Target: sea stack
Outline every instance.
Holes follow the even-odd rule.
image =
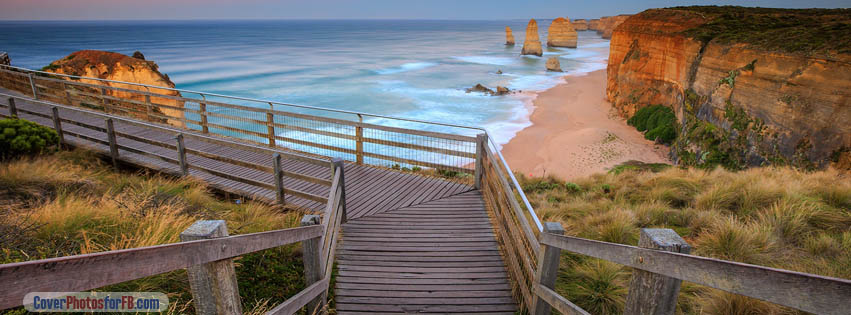
[[[548,30],[548,34],[547,47],[560,47],[577,48],[577,33],[567,19],[559,17],[552,22]]]
[[[510,46],[514,46],[515,44],[514,35],[513,37],[512,31],[510,27],[506,26],[505,30],[506,34],[506,41],[505,45]]]
[[[538,32],[538,28],[537,23],[535,19],[531,19],[527,25],[525,41],[520,55],[533,55],[542,56],[542,45],[539,38]]]
[[[583,19],[574,19],[571,24],[576,31],[584,31],[588,30],[588,24],[587,20]]]
[[[561,72],[563,71],[560,67],[560,63],[557,57],[551,57],[547,60],[546,64],[546,68],[548,71]]]
[[[5,52],[0,51],[0,65],[9,65],[11,64],[9,55]]]

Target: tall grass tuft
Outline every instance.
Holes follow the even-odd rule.
[[[554,178],[519,178],[531,202],[544,221],[558,221],[565,227],[565,234],[610,242],[636,245],[640,228],[671,228],[694,247],[693,254],[835,277],[851,279],[851,181],[848,176],[835,170],[803,172],[790,168],[754,168],[738,172],[721,169],[711,170],[672,168],[654,171],[629,169],[570,180],[582,189],[578,192],[565,189],[567,182]],[[610,281],[604,286],[588,285],[591,278],[601,279],[612,273],[613,267],[576,254],[563,253],[572,262],[563,265],[557,286],[574,302],[594,314],[617,313],[617,299],[604,298],[618,295],[602,294],[616,285],[625,292],[626,281]],[[679,301],[678,311],[685,314],[784,314],[792,312],[787,308],[685,283]],[[629,270],[622,270],[624,277],[628,278]]]

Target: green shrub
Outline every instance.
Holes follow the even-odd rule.
[[[23,155],[36,154],[47,150],[49,146],[57,144],[58,140],[58,135],[54,130],[44,127],[32,122],[21,119],[13,118],[0,120],[0,158],[4,159],[11,158]]]
[[[574,183],[568,182],[569,183],[565,183],[565,188],[570,192],[581,192],[582,189],[581,188],[579,185]]]
[[[633,126],[640,131],[645,132],[645,138],[649,140],[654,140],[659,139],[662,143],[669,144],[676,138],[676,117],[672,109],[666,106],[660,105],[653,105],[638,110],[635,115],[628,120],[628,124]]]

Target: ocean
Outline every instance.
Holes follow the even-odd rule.
[[[0,51],[8,52],[15,66],[38,69],[77,50],[90,49],[113,51],[129,55],[137,50],[159,65],[160,71],[169,75],[178,88],[296,104],[326,107],[487,128],[498,144],[505,144],[520,130],[529,125],[529,95],[488,96],[478,93],[466,93],[465,89],[480,83],[494,89],[498,85],[521,91],[541,91],[562,82],[561,73],[546,72],[546,58],[557,56],[566,74],[581,74],[605,68],[609,43],[592,31],[579,32],[579,48],[545,48],[544,57],[520,56],[527,20],[488,21],[408,20],[271,20],[267,21],[78,21],[0,22]],[[505,47],[505,26],[512,27],[517,45]],[[540,37],[544,45],[550,20],[539,20]]]

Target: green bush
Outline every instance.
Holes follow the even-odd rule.
[[[58,143],[58,134],[53,130],[23,119],[12,118],[0,120],[0,158],[4,159],[11,158],[23,155],[36,154],[47,150],[49,146],[54,145]]]
[[[676,116],[671,108],[661,105],[653,105],[638,110],[635,115],[628,120],[628,124],[633,126],[640,131],[645,132],[645,138],[649,140],[654,140],[659,139],[662,143],[669,144],[676,138]]]

